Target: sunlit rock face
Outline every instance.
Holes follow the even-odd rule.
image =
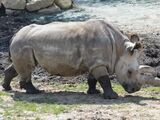
[[[71,0],[55,0],[55,4],[62,9],[68,9],[72,7],[73,1]]]
[[[74,5],[74,4],[73,0],[0,0],[0,4],[2,2],[4,4],[5,8],[13,10],[24,10],[30,12],[40,11],[40,13],[52,13],[62,10],[64,10],[72,8]]]
[[[31,12],[34,11],[35,11],[45,8],[52,6],[54,4],[54,0],[33,0],[29,2],[26,4],[26,9]]]
[[[50,6],[52,7],[45,8],[38,11],[38,13],[45,14],[50,14],[61,11],[61,9],[55,5]]]
[[[1,0],[5,7],[9,9],[16,9],[21,10],[25,9],[26,4],[26,0],[13,0],[15,1],[11,0]]]

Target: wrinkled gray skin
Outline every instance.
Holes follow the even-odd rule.
[[[139,48],[138,45],[130,41],[125,35],[121,33],[119,29],[106,21],[102,20],[89,20],[84,22],[71,22],[65,23],[57,22],[44,25],[38,25],[34,24],[27,26],[23,28],[18,32],[14,36],[10,46],[10,52],[12,63],[5,71],[5,77],[4,81],[2,85],[6,91],[11,89],[10,84],[11,80],[16,76],[19,75],[20,79],[20,87],[26,89],[26,92],[31,94],[41,92],[32,85],[31,79],[31,74],[37,64],[38,64],[43,68],[53,75],[57,75],[68,76],[77,75],[89,72],[88,85],[89,85],[88,94],[94,94],[100,92],[96,88],[97,79],[103,89],[104,93],[104,97],[110,99],[119,97],[113,90],[109,78],[109,74],[116,73],[119,81],[127,92],[131,93],[139,90],[141,86],[137,79],[138,69],[139,66],[137,60],[138,54],[139,53],[135,51]],[[140,39],[137,36],[136,40]]]

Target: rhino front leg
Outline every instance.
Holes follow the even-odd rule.
[[[2,88],[3,86],[4,90],[8,91],[12,89],[11,88],[10,84],[13,78],[17,76],[18,74],[15,69],[12,63],[8,68],[4,71],[5,77],[2,83]]]
[[[41,93],[41,91],[35,88],[33,84],[32,85],[31,76],[31,72],[30,74],[26,74],[20,75],[20,87],[21,89],[25,89],[27,94],[36,94]]]
[[[94,76],[99,82],[103,90],[104,94],[104,98],[107,99],[114,99],[118,98],[118,94],[115,92],[114,91],[112,88],[110,80],[108,75],[108,71],[107,71],[106,67],[100,66],[102,67],[98,67],[96,68],[92,71]]]
[[[99,78],[98,79],[98,80],[104,92],[104,98],[107,99],[114,99],[118,98],[118,94],[115,92],[114,91],[112,88],[110,80],[108,75],[104,76],[103,76]]]
[[[88,88],[89,86],[87,93],[88,94],[99,94],[100,92],[100,90],[97,90],[96,87],[97,81],[92,74],[89,74],[87,82],[88,82]]]

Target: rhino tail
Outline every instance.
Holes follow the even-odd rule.
[[[12,62],[11,58],[10,49],[9,51],[8,55],[9,53],[8,61],[11,62]]]
[[[38,62],[35,56],[35,53],[33,49],[32,50],[32,55],[35,67],[36,66],[38,65]]]

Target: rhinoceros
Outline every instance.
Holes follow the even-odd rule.
[[[146,83],[146,77],[141,73],[146,72],[154,72],[153,68],[146,66],[139,66],[137,59],[139,56],[141,49],[141,44],[137,43],[139,37],[135,35],[130,39],[124,34],[115,26],[105,20],[90,20],[82,22],[55,22],[48,24],[44,25],[32,24],[24,27],[15,34],[10,45],[10,56],[12,63],[5,71],[5,77],[2,85],[5,90],[11,90],[10,81],[19,74],[20,80],[20,87],[26,90],[26,93],[32,94],[41,92],[34,87],[31,81],[31,74],[35,67],[39,64],[43,68],[50,73],[54,75],[69,76],[73,76],[78,75],[89,72],[88,83],[89,87],[87,93],[90,94],[95,94],[100,92],[96,88],[96,84],[98,80],[103,90],[104,98],[111,99],[117,98],[118,94],[112,89],[110,80],[108,76],[115,73],[119,82],[124,88],[127,92],[132,93],[137,91],[141,89],[142,84]],[[156,83],[160,84],[159,80],[155,79]],[[152,84],[151,77],[148,83]]]

